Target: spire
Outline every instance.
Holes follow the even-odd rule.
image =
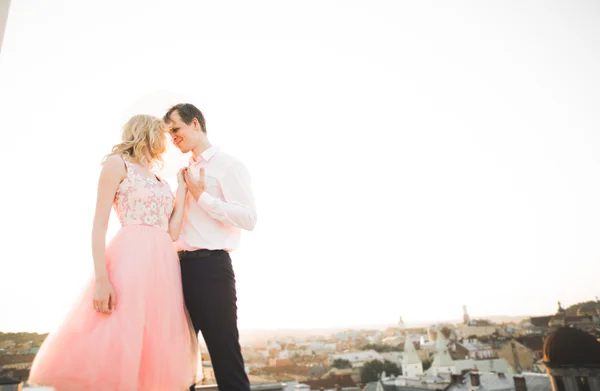
[[[436,351],[435,355],[434,360],[431,366],[434,367],[447,367],[453,365],[453,361],[448,351],[447,344],[442,332],[438,332],[436,342]]]
[[[405,328],[405,324],[402,317],[401,315],[398,323],[398,327],[401,329]]]
[[[402,364],[411,364],[420,363],[421,361],[417,353],[413,343],[410,337],[407,332],[406,336],[403,355]]]
[[[470,318],[467,311],[467,306],[465,305],[463,305],[463,321],[465,325],[468,325],[470,322]]]

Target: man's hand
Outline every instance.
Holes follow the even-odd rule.
[[[197,201],[202,193],[205,191],[204,168],[200,168],[200,174],[198,180],[194,180],[188,169],[185,169],[184,174],[184,178],[187,185],[188,190],[193,197]]]

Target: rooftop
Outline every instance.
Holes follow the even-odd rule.
[[[578,365],[589,366],[600,366],[600,342],[592,335],[576,328],[566,327],[561,327],[547,337],[545,341],[543,349],[544,361],[547,365],[552,367],[561,366],[574,366]]]
[[[462,383],[457,383],[451,384],[446,391],[470,391],[475,388],[479,391],[515,391],[514,377],[499,373],[485,372],[478,372],[480,385],[478,388],[473,386],[472,382],[471,373],[475,374],[476,377],[477,372],[471,372],[464,375]],[[527,373],[517,376],[524,378],[528,391],[551,391],[551,385],[549,376],[542,374]]]

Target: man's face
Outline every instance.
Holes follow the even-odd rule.
[[[177,110],[170,115],[170,122],[168,122],[169,131],[173,144],[183,153],[187,153],[193,149],[199,136],[200,128],[198,121],[194,118],[190,124],[186,124],[181,118]]]

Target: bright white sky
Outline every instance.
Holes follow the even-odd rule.
[[[465,303],[473,316],[553,313],[558,299],[566,306],[599,295],[600,241],[600,6],[595,1],[347,1],[111,1],[98,2],[13,0],[0,59],[0,107],[6,147],[0,158],[2,234],[0,249],[0,331],[48,331],[56,326],[92,270],[90,240],[100,159],[120,137],[120,127],[130,114],[144,112],[159,115],[172,104],[188,99],[206,114],[210,141],[244,161],[252,173],[259,212],[257,230],[244,236],[241,250],[233,254],[238,283],[240,328],[315,328],[387,323],[459,318]],[[188,159],[171,150],[163,175],[173,181],[175,171]],[[119,228],[113,219],[109,237]]]

